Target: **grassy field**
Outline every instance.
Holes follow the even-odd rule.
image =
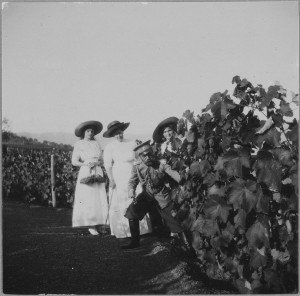
[[[230,288],[208,281],[200,274],[188,275],[188,264],[183,258],[172,253],[169,239],[158,239],[152,236],[144,237],[141,242],[142,247],[131,251],[121,251],[120,246],[120,241],[113,236],[90,236],[85,229],[75,229],[71,227],[72,209],[58,209],[35,206],[28,206],[20,202],[8,201],[3,201],[3,293],[8,294],[228,294],[232,292]]]

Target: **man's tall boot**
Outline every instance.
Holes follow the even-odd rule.
[[[131,249],[136,248],[140,246],[140,237],[139,220],[137,219],[129,219],[129,226],[131,234],[131,242],[127,245],[120,247],[123,249]]]
[[[153,208],[151,208],[151,209],[149,212],[149,216],[151,224],[153,236],[154,235],[158,237],[167,237],[171,234],[166,232],[168,232],[163,222],[162,218],[157,209]]]

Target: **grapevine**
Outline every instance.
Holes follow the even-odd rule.
[[[178,123],[177,134],[184,139],[181,147],[177,152],[157,156],[164,158],[175,168],[187,171],[187,179],[175,201],[177,205],[177,217],[189,230],[192,244],[202,267],[209,277],[231,280],[241,293],[296,293],[298,285],[298,242],[298,123],[287,100],[286,91],[282,86],[274,85],[265,90],[262,85],[254,86],[245,79],[235,76],[232,81],[235,85],[233,100],[227,91],[213,94],[208,105],[202,111],[202,116],[196,115],[188,109]],[[293,102],[298,105],[298,96],[294,96]]]

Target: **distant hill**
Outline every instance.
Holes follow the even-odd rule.
[[[36,139],[40,142],[46,141],[53,142],[60,144],[72,145],[73,146],[79,139],[72,133],[66,133],[62,132],[56,133],[52,132],[44,133],[36,133],[20,132],[15,134],[29,138]],[[127,134],[126,132],[125,136],[126,138],[131,140],[138,139],[142,141],[146,140],[151,139],[151,135],[143,134],[145,135],[137,134]],[[110,143],[111,139],[109,138],[104,138],[101,134],[96,136],[96,138],[99,142],[102,148],[104,148],[109,141]]]

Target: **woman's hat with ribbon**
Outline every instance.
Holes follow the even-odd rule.
[[[117,130],[121,130],[123,131],[127,129],[130,123],[128,122],[126,123],[115,120],[108,124],[107,129],[103,134],[103,137],[109,138],[114,136],[114,135]]]
[[[91,128],[94,130],[94,135],[96,135],[100,133],[102,131],[103,127],[102,123],[98,121],[90,120],[92,121],[87,121],[80,124],[76,127],[75,131],[75,135],[78,137],[82,137],[83,135],[83,133],[86,129]]]
[[[177,117],[169,117],[158,124],[153,133],[153,138],[154,142],[159,143],[163,142],[163,130],[168,126],[174,130],[176,133],[177,129],[177,124],[179,120]]]

